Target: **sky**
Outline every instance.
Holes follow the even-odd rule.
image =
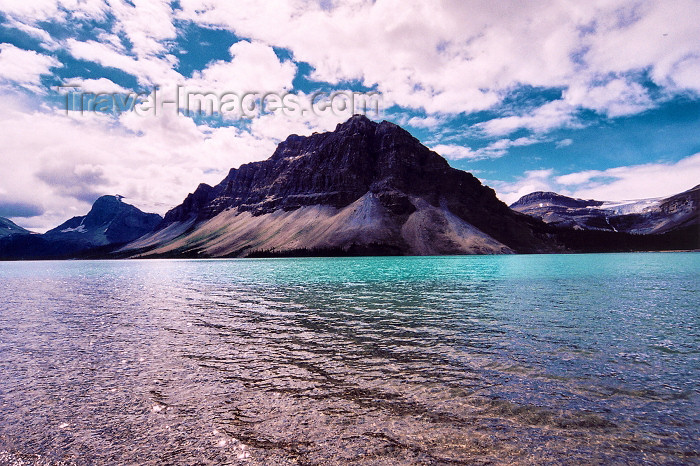
[[[620,200],[669,196],[700,184],[700,0],[489,1],[341,0],[259,2],[254,0],[0,0],[0,215],[38,233],[88,211],[92,202],[102,194],[118,194],[143,210],[162,214],[179,203],[202,182],[217,184],[233,166],[268,158],[278,143],[292,133],[302,135],[331,130],[355,111],[343,96],[373,96],[381,111],[368,117],[398,123],[457,168],[470,171],[508,204],[533,191],[552,191],[585,199]],[[215,112],[203,115],[175,99],[182,92],[216,93]],[[315,97],[341,96],[324,108]],[[230,106],[221,106],[226,95]]]

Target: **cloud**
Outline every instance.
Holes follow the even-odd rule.
[[[646,89],[636,82],[631,82],[627,79],[618,78],[601,85],[590,86],[586,84],[570,86],[565,94],[565,100],[574,107],[590,109],[610,117],[615,117],[639,113],[655,106]]]
[[[598,16],[593,31],[584,38],[588,48],[584,57],[587,67],[601,75],[609,73],[618,74],[634,70],[649,70],[649,75],[654,83],[671,91],[700,91],[700,76],[690,77],[689,71],[697,68],[700,63],[700,31],[697,26],[697,16],[690,12],[696,12],[698,7],[697,0],[673,0],[669,1],[642,1],[626,5],[618,5],[617,14]],[[627,21],[619,21],[626,14],[632,18]]]
[[[282,92],[291,89],[296,72],[296,65],[290,61],[281,61],[274,52],[273,48],[260,42],[238,41],[229,48],[231,59],[214,61],[202,70],[194,72],[192,78],[185,78],[173,69],[175,60],[171,55],[138,57],[129,56],[111,40],[105,43],[92,40],[86,41],[67,39],[66,44],[71,54],[76,58],[96,62],[103,66],[118,69],[136,77],[142,86],[157,86],[161,88],[161,95],[175,95],[175,85],[186,86],[189,90],[215,93],[234,92],[239,95],[248,92]],[[99,84],[108,84],[105,79]],[[87,82],[91,85],[99,83]]]
[[[34,0],[25,2],[13,0],[0,0],[0,11],[14,20],[21,21],[26,24],[33,24],[45,21],[55,21],[64,22],[69,19],[80,20],[104,20],[110,3],[103,0]]]
[[[20,86],[38,93],[43,92],[41,88],[41,76],[46,75],[51,73],[51,68],[59,67],[62,64],[55,58],[32,51],[22,49],[10,44],[2,43],[0,46],[0,80],[8,84]]]
[[[29,35],[42,41],[42,46],[49,50],[54,50],[60,47],[59,46],[58,42],[52,38],[50,34],[44,30],[30,24],[25,23],[12,18],[8,18],[5,25],[11,28],[17,29]]]
[[[335,113],[331,111],[320,112],[317,114],[313,112],[308,112],[303,115],[296,114],[286,115],[281,111],[260,116],[252,120],[250,128],[252,134],[261,138],[277,142],[284,140],[291,134],[306,135],[310,135],[314,132],[333,131],[337,124],[343,122],[353,115],[349,108],[346,112]],[[313,96],[299,93],[299,101],[310,101]]]
[[[113,93],[129,93],[130,91],[106,78],[92,79],[70,78],[65,80],[64,84],[76,87],[75,91],[98,94]]]
[[[434,116],[420,117],[415,116],[408,119],[405,123],[410,126],[417,128],[426,128],[433,129],[441,125],[445,122],[444,118]]]
[[[515,202],[523,196],[538,191],[555,191],[551,178],[554,172],[553,168],[527,171],[517,181],[510,183],[491,180],[484,180],[484,182],[495,189],[499,198],[509,205]]]
[[[293,80],[296,73],[296,66],[290,61],[280,61],[271,46],[258,42],[240,41],[233,44],[229,49],[231,57],[230,61],[219,60],[209,64],[205,69],[194,73],[192,79],[188,80],[187,85],[192,87],[214,92],[234,92],[238,94],[249,92],[279,92],[291,89]]]
[[[517,147],[526,146],[543,142],[541,139],[530,137],[522,137],[514,140],[508,139],[500,139],[474,151],[468,147],[455,144],[439,144],[433,147],[433,150],[447,158],[453,160],[465,159],[478,160],[501,157],[507,154],[508,150],[513,147]]]
[[[175,61],[172,56],[137,58],[127,55],[112,42],[104,43],[93,40],[81,41],[71,38],[64,43],[73,57],[97,63],[105,67],[118,69],[134,76],[138,79],[139,83],[145,86],[174,84],[185,79],[173,69]]]
[[[12,0],[0,0],[0,11],[9,16],[23,18],[28,21],[34,18],[38,21],[46,20],[55,15],[60,15],[58,10],[59,4],[53,0],[39,0],[28,2],[20,2]]]
[[[559,149],[570,146],[572,143],[573,145],[573,140],[569,138],[565,139],[563,139],[556,142],[555,145],[556,148]]]
[[[599,170],[589,170],[585,171],[582,171],[556,177],[556,182],[562,185],[579,185],[588,182],[591,178],[596,177],[602,176],[604,172]]]
[[[35,217],[41,215],[44,211],[42,207],[28,202],[6,202],[0,199],[0,217],[11,218],[11,217],[20,218]]]
[[[490,136],[500,136],[509,134],[518,130],[525,129],[537,134],[541,134],[564,127],[573,128],[583,127],[583,123],[577,118],[578,110],[585,109],[593,110],[610,118],[635,114],[648,110],[656,105],[645,88],[641,85],[626,78],[614,78],[602,84],[578,80],[572,82],[564,93],[562,99],[551,101],[529,112],[492,119],[475,125],[475,128]]]
[[[87,203],[92,203],[101,195],[107,192],[110,184],[109,180],[105,176],[104,169],[100,166],[89,164],[77,164],[67,159],[66,161],[56,162],[43,166],[35,172],[35,177],[50,187],[59,195]]]
[[[673,65],[664,78],[673,87],[681,89],[692,89],[696,94],[700,93],[700,60],[697,59],[697,56],[689,56]]]
[[[429,112],[459,113],[486,109],[498,104],[513,89],[523,85],[566,89],[575,86],[593,99],[594,109],[612,117],[644,110],[653,104],[639,83],[616,80],[598,87],[601,77],[612,76],[622,79],[626,74],[649,70],[654,83],[675,92],[697,89],[700,82],[696,70],[700,61],[700,34],[691,13],[698,5],[692,0],[626,2],[621,0],[572,4],[557,2],[441,2],[428,5],[423,2],[391,0],[334,2],[331,8],[293,0],[268,4],[250,0],[237,2],[234,8],[227,0],[183,0],[177,16],[200,24],[227,28],[240,35],[291,50],[296,60],[306,61],[314,67],[312,78],[332,83],[348,80],[358,80],[383,92],[388,102]],[[544,108],[534,120],[510,120],[510,126],[517,124],[535,131],[546,131],[560,124],[567,125],[575,108],[560,108],[548,119]],[[575,100],[557,106],[585,105],[584,101]]]
[[[574,127],[581,125],[575,120],[575,108],[569,103],[563,100],[556,100],[545,104],[527,114],[516,115],[492,119],[475,125],[476,128],[491,136],[500,136],[512,133],[520,129],[527,129],[536,133],[542,133],[565,126]]]
[[[669,196],[691,188],[700,183],[700,152],[674,163],[652,163],[630,166],[617,167],[599,171],[589,171],[574,173],[556,178],[556,182],[569,186],[570,192],[577,197],[605,200],[623,200],[649,198]]]
[[[524,86],[562,89],[564,98],[543,105],[533,112],[507,114],[480,125],[487,135],[500,137],[522,128],[540,134],[560,127],[577,126],[577,112],[587,108],[611,118],[642,112],[657,105],[659,97],[650,97],[645,81],[651,79],[666,95],[700,90],[700,34],[689,12],[698,6],[693,0],[639,1],[614,0],[576,4],[545,1],[525,4],[514,0],[495,3],[473,2],[440,2],[429,5],[417,0],[354,0],[327,2],[278,1],[272,4],[250,0],[239,0],[234,6],[227,0],[182,0],[174,11],[169,0],[137,0],[133,2],[90,0],[39,0],[21,3],[3,1],[3,7],[14,25],[49,42],[36,23],[52,19],[61,22],[94,19],[110,23],[95,40],[70,38],[61,43],[74,57],[117,68],[137,77],[141,85],[171,87],[185,79],[174,70],[178,59],[171,53],[181,25],[190,21],[206,27],[224,28],[245,39],[231,47],[232,59],[216,61],[195,72],[198,86],[289,88],[297,70],[294,62],[277,60],[272,47],[288,48],[296,62],[305,61],[313,67],[309,78],[333,84],[355,80],[381,91],[387,104],[426,111],[426,118],[411,117],[409,124],[416,128],[439,128],[443,115],[496,109],[513,90]]]
[[[490,144],[490,145],[486,147],[490,150],[504,150],[513,147],[517,147],[526,146],[543,142],[540,139],[532,137],[522,137],[513,140],[509,139],[501,139]]]
[[[382,92],[387,102],[432,113],[472,112],[496,107],[515,88],[526,86],[562,89],[570,97],[565,101],[541,108],[536,116],[513,114],[488,126],[502,136],[515,127],[543,133],[559,125],[569,125],[577,109],[590,108],[611,117],[633,114],[655,106],[642,81],[648,78],[669,93],[700,91],[700,32],[691,13],[698,6],[695,0],[637,1],[613,0],[576,4],[546,1],[525,4],[515,0],[488,3],[475,1],[426,3],[418,0],[351,0],[328,3],[291,0],[268,3],[249,0],[182,0],[174,11],[169,0],[136,0],[132,2],[92,0],[36,0],[32,2],[1,1],[1,8],[16,26],[36,35],[46,35],[36,28],[37,22],[51,20],[60,22],[109,19],[111,30],[97,41],[69,39],[64,43],[75,57],[122,69],[138,77],[142,84],[172,85],[182,77],[172,72],[177,60],[169,53],[178,34],[178,25],[191,21],[203,26],[227,29],[260,45],[290,49],[295,61],[307,61],[313,68],[310,78],[332,84],[357,80]],[[222,62],[200,71],[203,79],[227,83],[226,70],[235,70],[248,76],[244,67]],[[117,34],[130,44],[129,57],[114,56]],[[422,124],[432,124],[430,114]],[[259,74],[269,80],[274,74]],[[279,80],[287,84],[286,73]]]
[[[0,114],[0,145],[3,149],[2,165],[6,173],[11,168],[12,175],[0,178],[0,192],[11,193],[2,197],[3,202],[30,202],[44,209],[42,215],[20,220],[21,226],[41,231],[54,227],[72,216],[85,214],[97,195],[118,193],[127,197],[128,201],[147,211],[162,213],[179,204],[201,182],[217,184],[230,169],[244,163],[269,157],[276,147],[273,141],[233,127],[212,128],[197,124],[190,119],[172,112],[164,112],[154,117],[140,117],[133,113],[125,113],[117,119],[99,114],[58,111],[51,112],[31,110],[26,101],[0,95],[0,105],[4,109]]]
[[[176,39],[176,28],[173,23],[173,14],[170,1],[158,0],[136,0],[132,3],[121,1],[110,1],[110,11],[115,17],[116,23],[115,32],[123,32],[132,45],[132,51],[138,58],[142,58],[159,55],[167,51],[168,47],[166,41]]]
[[[673,163],[662,162],[616,167],[604,170],[588,170],[555,176],[553,169],[538,170],[525,172],[524,176],[513,182],[504,182],[491,180],[486,182],[495,188],[500,199],[509,204],[514,202],[524,195],[537,191],[553,191],[570,197],[608,201],[617,201],[670,196],[691,188],[698,184],[700,179],[700,152]]]
[[[432,150],[446,158],[451,160],[470,159],[477,159],[482,158],[478,152],[473,150],[466,146],[454,144],[440,144],[432,147]]]

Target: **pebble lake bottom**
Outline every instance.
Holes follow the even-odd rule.
[[[627,254],[199,260],[0,262],[0,464],[514,464],[696,464],[700,462],[700,253],[637,253]]]

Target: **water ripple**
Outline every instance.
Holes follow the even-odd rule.
[[[173,463],[234,464],[445,464],[690,462],[698,460],[700,426],[698,254],[637,254],[631,255],[179,261],[49,262],[3,264],[0,270],[0,371],[0,462],[12,464]]]

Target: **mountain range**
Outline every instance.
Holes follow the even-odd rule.
[[[427,148],[401,127],[385,121],[377,123],[357,114],[331,132],[317,133],[307,137],[291,135],[280,144],[269,159],[234,167],[218,185],[201,184],[179,205],[167,212],[165,217],[144,213],[115,196],[101,196],[86,216],[74,218],[42,235],[31,234],[8,221],[0,224],[0,259],[67,257],[238,257],[321,255],[433,255],[699,249],[697,187],[673,197],[635,205],[573,199],[553,193],[531,193],[509,207],[497,198],[495,192],[470,174],[451,167],[444,158]]]
[[[160,215],[143,212],[137,208],[122,201],[122,197],[106,195],[97,199],[88,214],[72,218],[59,226],[42,234],[34,234],[25,230],[0,237],[0,259],[34,259],[83,257],[88,251],[100,256],[109,252],[116,246],[126,244],[154,230],[163,221]],[[4,225],[4,219],[0,219],[0,225]]]
[[[700,206],[700,184],[691,189],[671,197],[617,202],[577,199],[560,195],[552,192],[535,192],[522,197],[510,207],[514,210],[539,218],[548,224],[577,229],[610,231],[640,234],[657,234],[677,230],[698,223],[698,206]]]

